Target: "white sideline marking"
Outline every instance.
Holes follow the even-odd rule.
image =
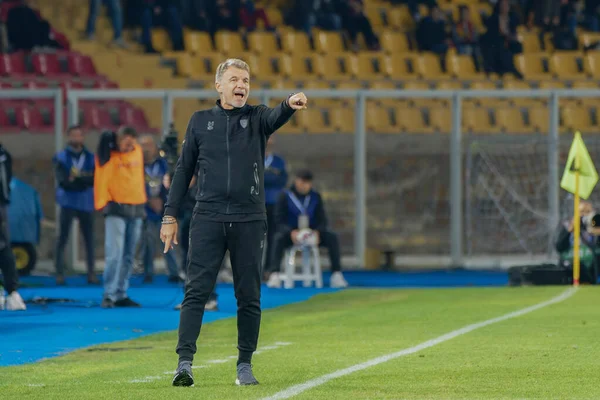
[[[262,400],[274,400],[287,399],[326,383],[334,379],[384,363],[393,359],[412,354],[471,332],[477,329],[499,322],[524,315],[553,304],[561,302],[569,298],[577,291],[577,287],[571,287],[559,295],[547,301],[495,318],[469,325],[436,338],[397,352],[375,358],[366,362],[349,367],[308,381],[304,383],[292,386],[271,396],[265,398]]]

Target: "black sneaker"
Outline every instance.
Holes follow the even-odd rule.
[[[115,302],[108,298],[103,298],[101,305],[102,308],[114,308],[115,306]]]
[[[174,386],[180,386],[187,387],[194,386],[194,381],[192,371],[192,367],[191,362],[187,361],[181,361],[178,366],[173,379],[172,384]]]
[[[237,366],[237,378],[235,382],[237,386],[254,385],[258,385],[259,383],[253,374],[251,364],[246,363],[242,363]]]
[[[114,306],[117,307],[140,307],[142,306],[138,303],[132,300],[128,297],[121,299],[114,302]]]

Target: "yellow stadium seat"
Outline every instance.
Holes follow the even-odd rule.
[[[281,37],[282,48],[286,53],[301,54],[311,53],[312,51],[309,39],[305,32],[298,31],[291,31],[283,34]]]
[[[367,17],[369,20],[374,29],[384,26],[383,14],[383,10],[381,8],[377,7],[368,7],[365,9]]]
[[[266,55],[260,55],[251,54],[248,59],[248,62],[250,67],[252,80],[256,79],[261,80],[273,80],[279,77],[275,70],[274,66],[274,62],[273,58]]]
[[[318,31],[314,38],[315,50],[320,53],[324,54],[331,53],[336,53],[343,52],[345,49],[343,40],[342,36],[339,32],[325,31]]]
[[[438,90],[459,90],[463,89],[463,86],[461,82],[456,80],[450,80],[446,81],[440,81],[435,84],[435,88]]]
[[[392,123],[390,111],[387,107],[383,107],[370,103],[367,105],[372,106],[367,108],[366,115],[366,127],[368,132],[377,133],[398,133],[399,130]]]
[[[408,81],[404,83],[403,88],[404,90],[417,91],[430,91],[431,89],[430,85],[426,82],[419,80],[414,80],[412,81]],[[408,99],[408,103],[421,107],[440,106],[439,99],[435,99],[418,97],[413,97]]]
[[[426,125],[421,108],[411,107],[405,107],[400,105],[395,108],[396,127],[397,125],[399,131],[409,133],[433,133],[434,129],[430,126]]]
[[[215,58],[213,54],[205,55],[191,55],[186,53],[182,53],[177,56],[176,63],[177,74],[180,76],[201,80],[212,80],[214,83],[215,72],[218,60],[219,59],[213,60]]]
[[[551,75],[544,70],[544,66],[543,62],[546,57],[546,53],[523,53],[525,54],[520,54],[515,57],[515,64],[517,68],[524,76],[527,79],[537,80],[538,79],[550,79]]]
[[[466,106],[471,106],[475,105],[479,106],[492,107],[500,106],[508,104],[508,100],[500,98],[486,97],[487,98],[478,97],[474,97],[468,98],[463,98],[463,104]],[[493,91],[498,89],[495,83],[490,81],[484,80],[478,80],[470,83],[470,89],[475,90],[488,90]]]
[[[171,42],[169,35],[165,29],[159,28],[155,28],[151,30],[151,39],[153,48],[158,52],[162,52],[167,51],[172,49]]]
[[[563,107],[561,110],[562,126],[571,132],[580,131],[586,131],[593,130],[594,125],[590,115],[590,110],[586,107]]]
[[[549,69],[557,78],[564,79],[581,79],[586,77],[585,72],[579,70],[577,58],[582,58],[581,54],[574,52],[562,51],[560,52],[555,52],[550,56],[549,63]]]
[[[395,29],[399,29],[405,31],[412,31],[415,27],[415,23],[413,19],[407,6],[401,5],[402,6],[397,6],[388,11],[387,15],[388,23],[391,27]]]
[[[266,7],[265,11],[269,20],[269,22],[272,26],[277,27],[283,25],[284,20],[281,12],[278,8],[274,7]]]
[[[212,41],[209,34],[205,32],[200,32],[185,30],[184,33],[184,43],[186,51],[196,54],[203,53],[212,52],[213,48]]]
[[[565,82],[560,80],[544,80],[539,82],[539,88],[545,90],[559,89],[563,89],[567,86],[565,86]]]
[[[600,51],[589,51],[586,55],[584,62],[584,68],[587,73],[596,79],[600,79]]]
[[[318,74],[318,62],[315,55],[308,53],[294,53],[296,54],[286,55],[281,57],[281,63],[280,68],[283,75],[291,79],[306,78],[315,78]]]
[[[393,54],[384,58],[384,66],[386,76],[389,78],[394,80],[411,79],[417,78],[416,72],[412,71],[409,65],[411,58],[403,54]]]
[[[215,34],[215,38],[216,50],[227,55],[238,53],[241,53],[245,51],[244,44],[241,35],[237,32],[220,31]]]
[[[270,88],[276,90],[284,90],[297,91],[298,89],[298,85],[293,81],[282,78],[278,78],[270,81]]]
[[[496,125],[502,132],[511,133],[530,133],[534,131],[531,126],[527,126],[524,121],[522,111],[516,107],[502,107],[494,109]]]
[[[418,74],[422,77],[426,79],[439,79],[448,77],[442,70],[440,61],[439,57],[435,54],[431,53],[421,53],[415,60],[416,64],[415,67]]]
[[[518,39],[523,46],[523,52],[528,53],[536,53],[542,51],[538,33],[525,31],[518,33]]]
[[[364,88],[361,82],[360,81],[352,80],[343,80],[341,81],[340,81],[335,84],[335,88],[339,90],[357,90],[362,89]]]
[[[549,111],[547,107],[533,107],[528,109],[529,119],[529,125],[538,132],[546,134],[549,132],[550,120],[550,116]]]
[[[310,108],[298,113],[298,122],[299,126],[307,132],[310,133],[331,133],[335,132],[335,127],[331,125],[327,125],[322,111],[316,108]]]
[[[248,34],[248,39],[249,49],[252,51],[262,55],[267,55],[272,54],[278,52],[278,47],[276,38],[274,34],[269,32],[252,32]]]
[[[384,77],[385,71],[385,59],[382,53],[375,52],[361,52],[356,55],[349,57],[350,65],[350,71],[355,78],[365,80],[380,79]]]
[[[339,52],[341,53],[331,53],[320,55],[315,58],[318,74],[324,79],[330,79],[334,80],[339,79],[347,79],[351,77],[351,72],[350,68],[351,60],[350,62],[351,54]]]
[[[452,76],[462,79],[475,79],[483,77],[483,74],[482,74],[476,70],[472,57],[467,55],[459,55],[447,53],[449,54],[446,58],[446,67],[448,71]]]
[[[342,100],[331,98],[313,98],[309,100],[309,107],[330,107],[339,106]],[[331,90],[332,86],[328,81],[320,80],[316,79],[312,79],[304,82],[303,88],[306,90]]]
[[[580,47],[582,48],[591,46],[598,42],[600,42],[600,33],[592,32],[584,32],[578,35],[578,36],[580,43]]]
[[[278,130],[278,134],[300,134],[304,133],[304,127],[302,127],[299,123],[299,115],[303,113],[295,113],[289,121],[285,124]]]
[[[394,82],[390,81],[385,81],[374,81],[369,83],[369,88],[375,90],[390,90],[394,91],[399,90],[397,86]],[[372,100],[383,106],[392,106],[397,105],[401,103],[407,103],[407,99],[396,99],[387,97],[383,97]]]
[[[410,51],[410,44],[408,38],[405,33],[395,31],[387,30],[382,33],[380,38],[381,48],[386,52],[391,54],[395,54],[402,53]]]
[[[489,112],[488,108],[472,107],[465,107],[462,111],[462,128],[465,132],[482,134],[495,133],[499,133],[500,128],[491,124]]]
[[[577,81],[573,82],[572,87],[574,89],[580,89],[589,90],[593,89],[598,90],[600,87],[599,83],[596,81],[592,81],[586,80],[584,81]],[[593,96],[595,97],[581,97],[575,98],[579,103],[586,106],[596,106],[600,104],[600,98]]]
[[[438,132],[445,133],[450,133],[452,129],[452,121],[451,110],[447,107],[437,107],[429,109],[429,119],[431,128]]]
[[[536,98],[515,98],[517,97],[508,99],[510,103],[516,106],[530,107],[531,106],[540,105],[543,100]],[[504,89],[515,90],[531,90],[531,86],[528,82],[524,81],[510,80],[512,81],[504,81]]]
[[[335,128],[337,132],[343,133],[354,134],[355,132],[355,113],[353,109],[341,107],[330,108],[328,113],[331,125]]]

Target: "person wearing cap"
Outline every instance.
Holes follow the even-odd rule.
[[[321,195],[313,187],[313,175],[311,171],[304,169],[297,172],[292,186],[280,194],[275,210],[277,230],[274,236],[272,249],[270,253],[270,261],[268,267],[269,276],[267,286],[272,287],[281,287],[279,272],[282,259],[286,249],[299,242],[299,234],[302,229],[308,228],[315,234],[318,245],[327,249],[330,258],[332,275],[331,274],[330,287],[341,288],[349,286],[341,272],[340,249],[337,234],[331,231],[328,225],[328,221]]]

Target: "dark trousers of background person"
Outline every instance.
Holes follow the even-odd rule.
[[[190,235],[191,239],[185,293],[180,315],[179,336],[177,351],[180,361],[192,361],[197,349],[196,342],[199,336],[206,304],[215,286],[217,278],[225,253],[229,249],[234,279],[234,290],[237,301],[238,350],[240,351],[240,360],[248,362],[257,345],[261,318],[260,298],[261,286],[261,271],[263,248],[266,237],[267,226],[265,221],[225,223],[202,220],[196,213],[192,218]]]
[[[160,220],[156,221],[145,219],[143,227],[141,245],[143,265],[144,265],[144,272],[146,277],[154,277],[154,259],[158,248],[160,248],[166,263],[168,273],[170,279],[179,279],[179,272],[176,257],[176,250],[172,249],[165,253],[162,251],[164,246],[160,247],[160,236],[161,222]]]
[[[269,265],[269,272],[279,272],[280,267],[283,256],[286,249],[291,247],[293,244],[290,234],[288,233],[277,232],[274,236]],[[325,247],[328,251],[330,259],[332,272],[336,272],[341,271],[341,259],[339,241],[337,236],[335,233],[328,231],[319,232],[320,238],[320,242],[319,247]]]
[[[276,231],[275,204],[266,204],[267,218],[267,239],[263,259],[265,260],[265,264],[268,258],[265,254],[270,254],[273,244],[274,236]],[[265,269],[266,265],[262,265]]]
[[[71,230],[72,222],[76,217],[79,221],[80,230],[84,240],[86,252],[86,262],[88,275],[94,275],[94,269],[95,260],[94,249],[94,213],[67,208],[61,208],[59,219],[59,235],[56,246],[55,257],[55,263],[56,271],[58,276],[64,276],[64,255],[65,249]]]
[[[162,14],[159,16],[154,15],[153,9],[150,7],[145,7],[141,14],[142,37],[142,44],[146,47],[146,51],[150,52],[154,50],[152,44],[151,31],[152,27],[162,25],[166,26],[173,45],[173,50],[179,51],[184,49],[183,36],[183,27],[181,17],[178,10],[175,6],[170,6],[163,10]]]
[[[370,22],[366,16],[361,14],[357,16],[345,18],[344,23],[344,27],[347,31],[352,42],[355,44],[359,33],[362,33],[364,37],[366,43],[369,48],[372,49],[376,48],[379,44],[378,39],[373,30],[372,26]]]
[[[10,237],[9,235],[7,209],[5,205],[0,205],[0,270],[3,276],[3,283],[4,287],[9,294],[18,289],[18,278],[15,261],[10,242]]]

